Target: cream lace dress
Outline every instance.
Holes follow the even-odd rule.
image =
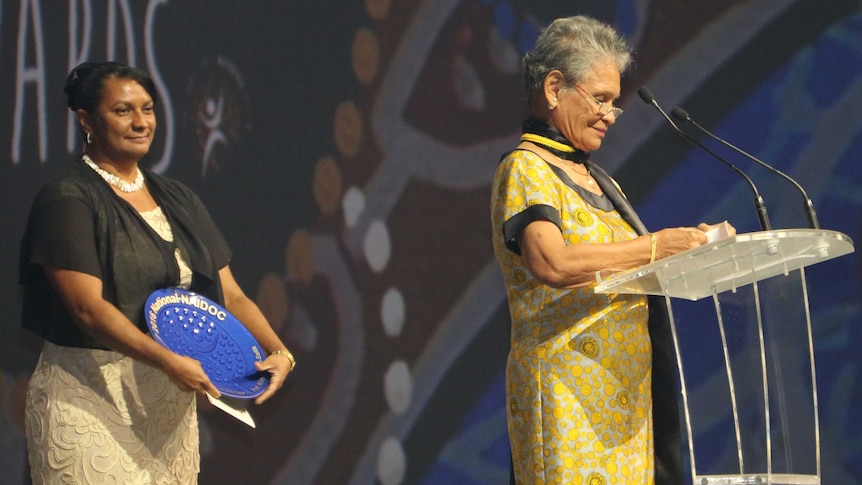
[[[46,342],[28,388],[26,412],[27,439],[32,481],[34,485],[49,484],[196,484],[199,471],[199,436],[194,393],[180,391],[164,373],[118,352],[59,346]],[[166,241],[173,241],[173,236],[168,222],[160,208],[140,214]],[[189,288],[191,281],[191,271],[177,250],[175,254],[180,268],[182,287]]]

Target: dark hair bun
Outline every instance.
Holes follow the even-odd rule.
[[[90,62],[85,62],[73,68],[67,76],[64,91],[67,97],[67,105],[73,112],[82,108],[81,101],[81,91],[92,71],[96,63]]]

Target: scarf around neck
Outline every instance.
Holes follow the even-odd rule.
[[[522,124],[522,132],[521,141],[528,141],[539,146],[560,158],[577,163],[583,163],[589,159],[589,153],[576,148],[556,129],[545,123],[528,117]]]
[[[521,137],[521,141],[528,141],[541,147],[553,154],[563,159],[582,164],[586,167],[604,193],[611,201],[614,207],[639,235],[648,233],[647,229],[616,182],[599,166],[589,161],[589,153],[576,148],[555,129],[543,122],[533,119],[526,119],[522,124],[523,133]]]

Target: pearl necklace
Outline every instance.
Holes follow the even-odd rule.
[[[144,178],[140,168],[137,169],[137,176],[134,183],[130,183],[123,180],[119,177],[106,171],[97,165],[87,154],[83,154],[82,157],[84,162],[88,165],[110,185],[125,193],[135,192],[141,189],[144,183]]]

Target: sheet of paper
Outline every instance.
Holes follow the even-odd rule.
[[[245,407],[242,401],[224,396],[219,399],[207,394],[208,401],[218,408],[231,416],[253,428],[257,427],[251,415]]]
[[[708,239],[708,243],[710,243],[724,239],[730,237],[730,232],[729,225],[726,221],[717,225],[705,233]]]

